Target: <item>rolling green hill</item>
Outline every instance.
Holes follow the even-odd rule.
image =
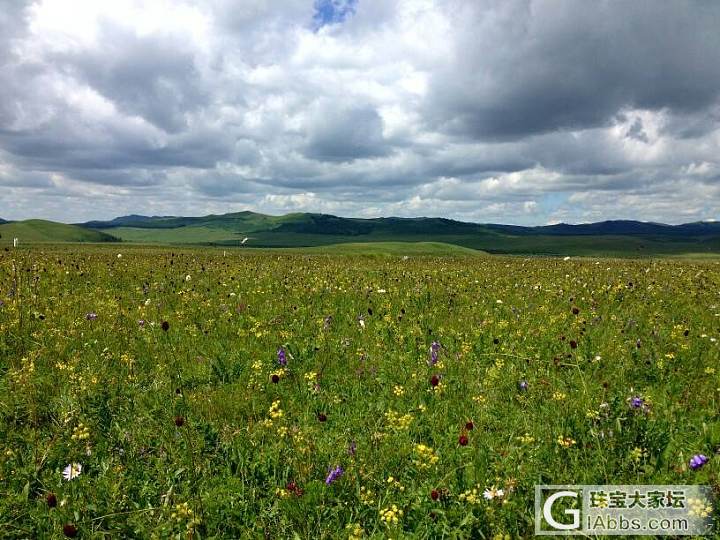
[[[272,216],[246,211],[234,213],[196,217],[161,216],[152,217],[135,215],[117,218],[111,221],[85,223],[84,227],[108,232],[124,241],[139,243],[185,244],[279,248],[319,248],[324,245],[323,251],[340,249],[335,244],[356,244],[410,242],[432,242],[503,254],[640,256],[658,255],[709,254],[720,253],[720,223],[702,222],[674,226],[633,221],[607,221],[591,224],[573,225],[563,224],[534,227],[468,223],[442,218],[376,218],[372,219],[346,218],[324,214],[302,213]]]
[[[28,243],[88,242],[114,242],[119,241],[116,237],[101,231],[83,228],[83,227],[42,220],[28,220],[16,222],[0,224],[0,245],[11,245],[14,238],[18,238],[21,244]]]

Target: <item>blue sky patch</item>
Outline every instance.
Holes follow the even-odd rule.
[[[313,20],[315,31],[326,25],[341,23],[349,16],[354,14],[359,0],[316,0],[314,5],[315,9]]]

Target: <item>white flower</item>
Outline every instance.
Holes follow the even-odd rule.
[[[189,274],[185,276],[185,281],[187,282],[191,281],[191,274],[190,276]]]
[[[122,254],[120,253],[118,253],[117,257],[118,259],[122,258]]]
[[[495,498],[502,498],[504,495],[504,491],[501,489],[496,489],[493,485],[493,487],[485,489],[483,495],[486,500],[491,500]]]
[[[67,465],[63,471],[63,476],[65,480],[69,481],[77,477],[81,474],[82,470],[82,465],[78,463],[73,463]]]

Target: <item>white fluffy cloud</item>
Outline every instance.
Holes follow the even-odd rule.
[[[717,218],[720,208],[720,72],[715,56],[720,48],[720,4],[687,1],[579,4],[571,1],[464,0],[243,0],[115,0],[111,2],[52,0],[5,0],[0,16],[0,185],[4,195],[0,218],[44,217],[72,222],[131,213],[197,215],[246,209],[266,212],[309,211],[361,216],[422,215],[527,224],[637,217],[670,223]]]

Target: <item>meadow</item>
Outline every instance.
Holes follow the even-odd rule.
[[[513,538],[533,536],[534,484],[707,484],[719,488],[720,414],[720,264],[717,260],[605,259],[400,255],[390,251],[379,256],[238,250],[110,246],[38,246],[0,251],[0,538]],[[709,457],[702,467],[689,466],[697,454]]]

